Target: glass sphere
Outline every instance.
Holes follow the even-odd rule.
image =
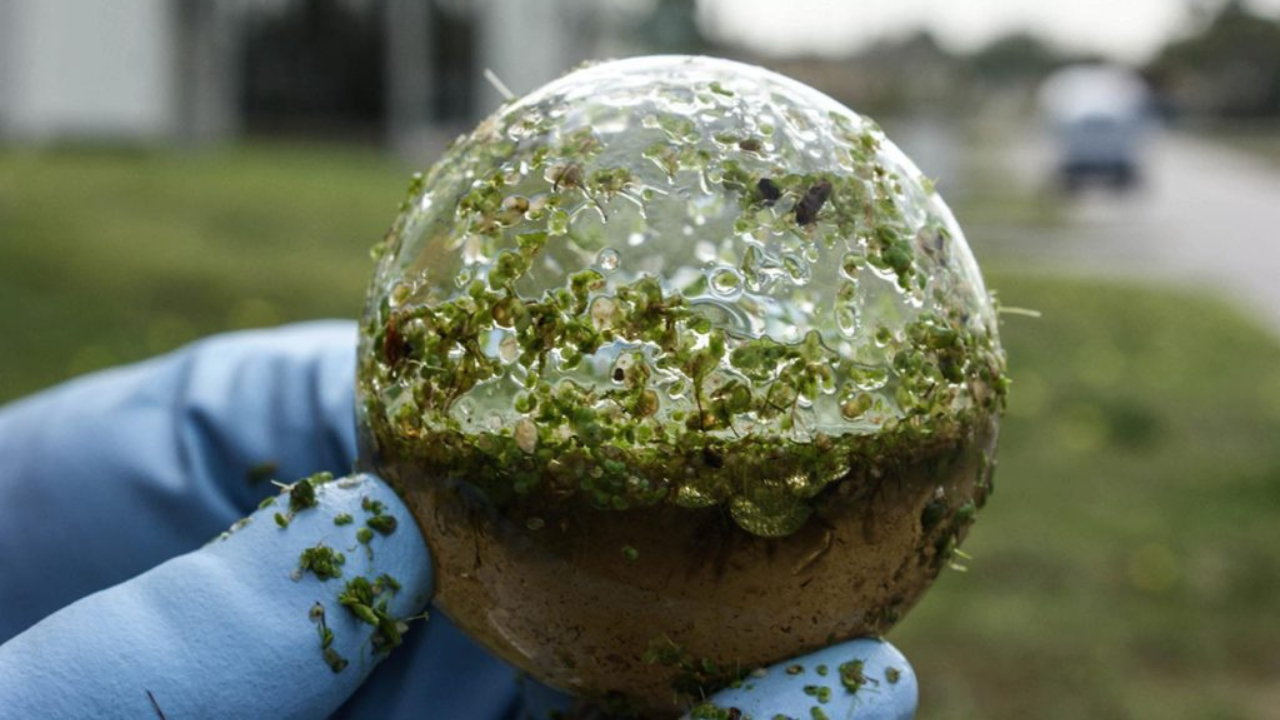
[[[885,632],[916,600],[947,560],[986,498],[1006,381],[992,304],[959,226],[931,184],[873,123],[807,86],[757,67],[716,59],[666,56],[587,66],[501,107],[416,181],[383,245],[362,328],[358,385],[363,457],[407,499],[433,552],[438,607],[496,653],[547,683],[582,696],[620,699],[648,715],[677,714],[680,704],[756,668],[848,637]]]

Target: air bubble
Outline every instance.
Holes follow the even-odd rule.
[[[603,271],[607,273],[611,273],[617,270],[620,265],[620,256],[618,252],[611,248],[607,248],[599,252],[596,261],[597,266]]]

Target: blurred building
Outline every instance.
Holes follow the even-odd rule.
[[[0,0],[0,139],[26,143],[89,141],[160,143],[205,143],[232,139],[247,131],[373,136],[395,144],[410,143],[436,125],[467,124],[497,106],[501,99],[480,77],[488,67],[516,93],[532,89],[592,54],[594,2],[577,0],[265,0]]]
[[[76,0],[0,0],[0,131],[6,139],[40,143],[71,139],[150,141],[220,138],[237,129],[234,96],[234,66],[231,54],[231,8],[225,4],[175,0],[117,0],[108,3]]]

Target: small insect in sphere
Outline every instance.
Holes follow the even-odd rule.
[[[399,331],[399,318],[393,315],[388,322],[384,336],[382,351],[384,359],[390,366],[395,367],[401,364],[413,351],[412,345]]]
[[[820,180],[808,190],[803,198],[796,204],[795,209],[796,220],[799,225],[806,226],[814,223],[820,210],[832,193],[832,184],[826,180]]]
[[[581,166],[574,164],[553,166],[549,172],[553,183],[553,192],[558,192],[562,187],[569,188],[576,188],[581,186],[582,178]]]
[[[761,178],[757,184],[758,189],[764,200],[764,204],[768,206],[774,204],[781,196],[781,190],[770,178]]]

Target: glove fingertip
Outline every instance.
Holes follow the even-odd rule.
[[[687,717],[721,717],[716,712],[737,710],[740,715],[759,718],[786,717],[843,718],[856,716],[860,720],[912,720],[918,701],[918,687],[915,673],[906,659],[896,648],[883,640],[864,638],[837,644],[800,658],[756,671],[734,686],[718,692]]]

